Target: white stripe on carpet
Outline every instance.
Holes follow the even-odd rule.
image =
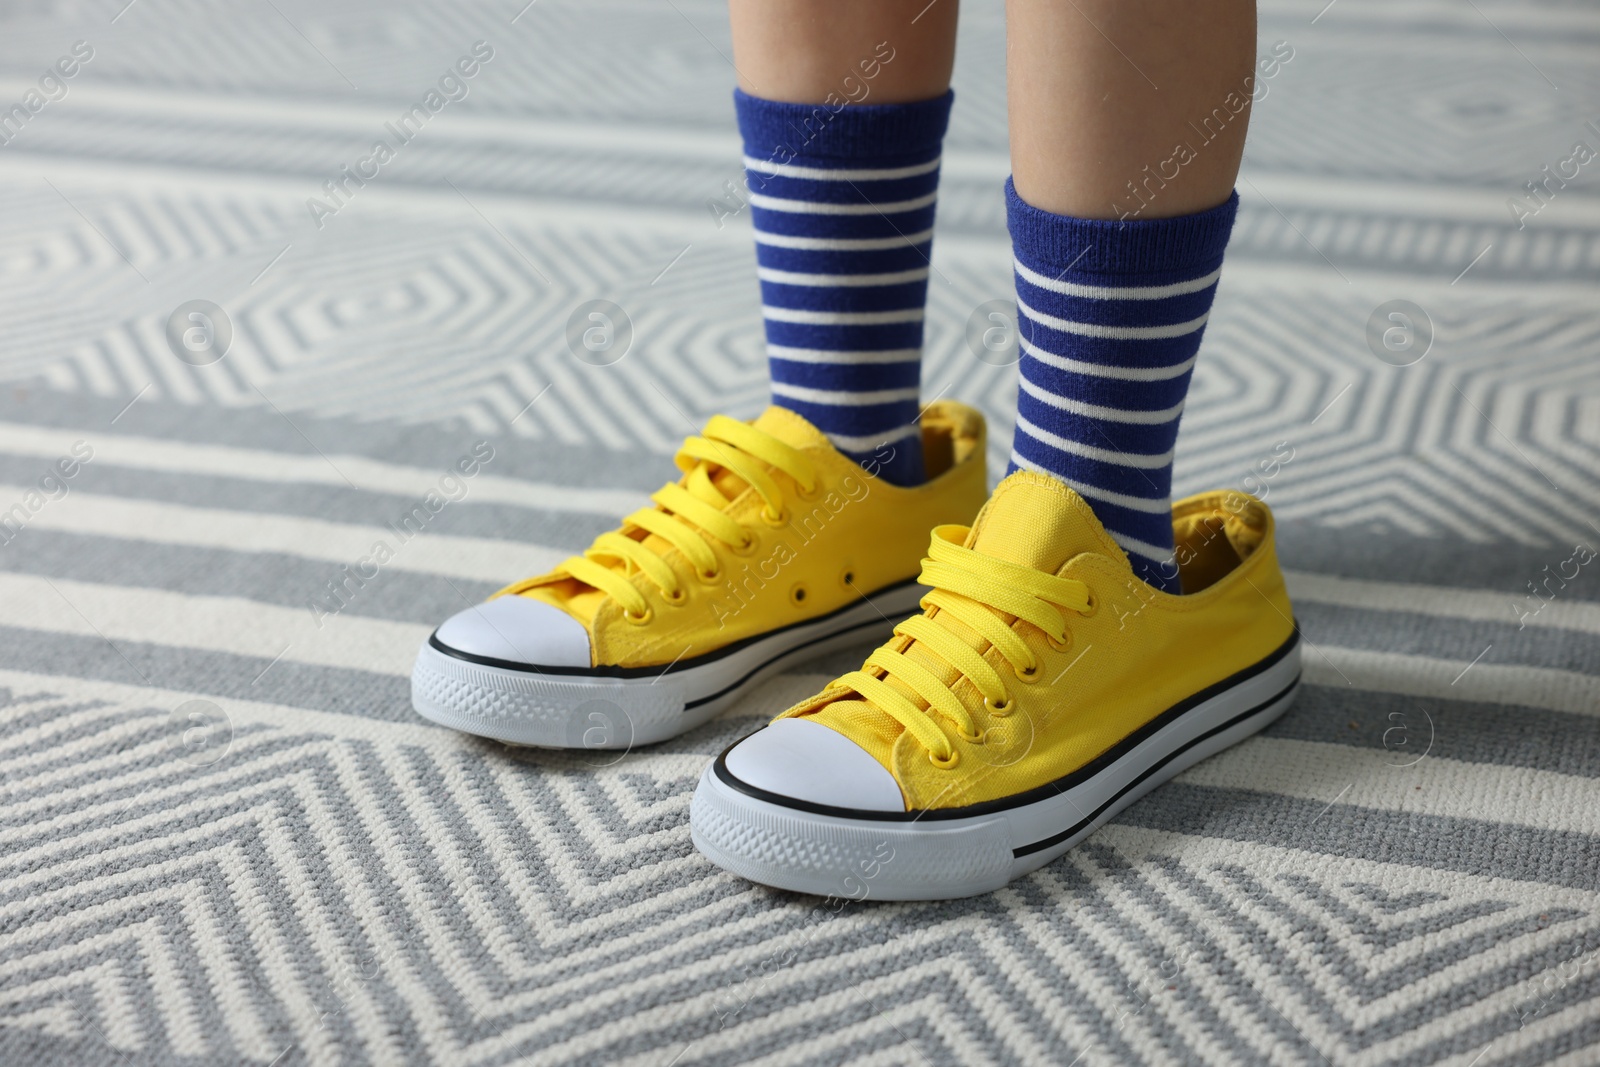
[[[409,678],[416,652],[434,627],[428,625],[396,622],[346,613],[323,618],[320,629],[310,608],[292,608],[223,596],[205,596],[0,572],[0,625],[64,634],[179,647],[308,664],[363,670]],[[319,590],[307,589],[307,603]]]
[[[1304,647],[1302,658],[1305,680],[1313,684],[1442,699],[1522,706],[1581,715],[1600,716],[1600,677],[1560,669],[1457,660],[1320,645]]]
[[[1465,762],[1428,755],[1411,764],[1416,757],[1384,749],[1258,736],[1214,756],[1179,775],[1176,780],[1187,784],[1249,790],[1323,802],[1455,819],[1478,819],[1561,832],[1600,835],[1600,780],[1526,767]],[[1340,818],[1331,811],[1325,818]]]
[[[1559,597],[1548,603],[1505,592],[1357,579],[1288,570],[1285,574],[1292,600],[1371,610],[1403,612],[1446,618],[1544,628],[1568,629],[1600,635],[1600,603]],[[1519,616],[1518,607],[1530,613]]]
[[[375,542],[383,540],[395,551],[386,569],[508,584],[521,577],[530,577],[552,568],[571,553],[547,546],[426,531],[402,544],[395,532],[385,527],[340,523],[298,516],[219,509],[74,491],[64,499],[53,501],[30,518],[22,537],[33,529],[96,535],[167,544],[248,552],[270,552],[352,566],[369,555]],[[20,499],[23,487],[0,485],[0,494]]]
[[[88,441],[95,451],[90,464],[207,475],[263,482],[329,485],[413,497],[420,501],[446,474],[457,473],[454,467],[431,469],[389,463],[362,456],[339,454],[327,457],[198,443],[0,422],[0,451],[55,459],[69,454],[74,442]],[[476,476],[467,480],[469,501],[509,504],[547,511],[621,516],[645,503],[645,494],[632,491],[561,486],[516,479],[489,473],[492,461]],[[671,471],[663,466],[664,482]]]

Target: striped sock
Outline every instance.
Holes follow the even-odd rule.
[[[918,422],[921,348],[940,152],[953,94],[916,103],[827,107],[767,101],[736,90],[736,108],[744,145],[774,404],[793,410],[817,426],[839,449],[893,484],[914,485],[925,477]]]
[[[1136,574],[1155,587],[1179,593],[1171,520],[1171,471],[1180,416],[1237,207],[1237,193],[1217,207],[1187,217],[1130,221],[1079,219],[1047,213],[1023,202],[1007,181],[1008,222],[1014,245],[1021,361],[1018,413],[1010,470],[1025,468],[1056,476],[1087,499],[1110,535],[1128,552]]]

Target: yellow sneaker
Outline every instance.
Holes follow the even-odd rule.
[[[1168,595],[1135,578],[1126,557],[1077,493],[1045,475],[1018,471],[1002,481],[972,527],[938,527],[920,577],[933,590],[865,664],[724,752],[704,773],[692,801],[691,826],[695,846],[717,865],[759,883],[816,894],[893,899],[956,898],[992,890],[1064,853],[1132,801],[1193,764],[1263,728],[1288,707],[1300,679],[1299,637],[1274,548],[1272,515],[1263,503],[1243,493],[1218,492],[1187,498],[1174,507],[1176,554],[1185,595]]]
[[[766,676],[801,660],[883,634],[918,601],[917,566],[930,526],[970,520],[986,498],[983,417],[971,407],[947,401],[930,404],[921,419],[921,441],[929,478],[909,489],[884,482],[841,453],[805,418],[773,406],[751,424],[716,415],[701,435],[688,438],[675,459],[684,476],[652,495],[653,503],[550,573],[511,585],[485,603],[447,619],[420,650],[412,677],[413,706],[425,717],[452,728],[516,744],[563,748],[623,748],[667,739],[706,721]]]

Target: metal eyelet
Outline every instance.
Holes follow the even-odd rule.
[[[928,757],[931,764],[938,769],[945,770],[955,767],[960,761],[960,750],[952,749],[947,760],[940,760],[935,754],[930,751]]]
[[[802,484],[796,481],[795,486],[795,496],[800,500],[808,502],[815,500],[820,494],[822,486],[821,480],[819,478],[810,490],[806,490]]]
[[[722,571],[720,567],[715,567],[709,571],[705,571],[695,568],[695,574],[697,578],[701,583],[709,585],[717,583],[722,578]]]
[[[663,600],[668,606],[679,607],[685,604],[688,598],[688,593],[686,589],[681,586],[671,593],[667,593],[664,589],[661,594]]]
[[[803,581],[795,584],[790,590],[789,597],[791,604],[797,607],[803,607],[809,593],[806,585]]]
[[[958,727],[956,731],[957,736],[962,740],[968,743],[979,745],[984,744],[987,738],[988,731],[979,731],[978,733],[969,735]]]
[[[770,527],[779,528],[788,524],[790,520],[790,515],[787,508],[781,509],[775,515],[769,514],[769,509],[764,506],[759,513],[762,521]]]
[[[630,611],[624,609],[622,615],[625,620],[631,624],[641,626],[650,622],[654,617],[653,609],[647,605],[645,610],[642,614],[636,615]]]
[[[747,557],[753,554],[759,546],[759,539],[752,533],[747,530],[742,542],[730,545],[730,551],[737,556]]]
[[[1053,636],[1046,634],[1047,643],[1052,650],[1059,652],[1063,652],[1069,649],[1072,643],[1070,630],[1065,633],[1065,640],[1057,641]]]
[[[1020,681],[1026,684],[1032,684],[1036,682],[1041,675],[1040,665],[1036,662],[1026,669],[1014,669],[1014,676]]]
[[[1099,611],[1099,601],[1091,590],[1088,597],[1088,607],[1080,614],[1085,618],[1093,617]]]
[[[984,700],[984,707],[991,716],[1003,718],[1009,716],[1015,709],[1015,701],[1008,696],[1003,696],[999,702],[990,702],[986,696]]]

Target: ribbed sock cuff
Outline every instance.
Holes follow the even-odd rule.
[[[1239,195],[1235,191],[1220,205],[1192,215],[1169,218],[1116,220],[1082,219],[1044,211],[1021,200],[1010,177],[1005,184],[1008,226],[1018,258],[1036,265],[1046,265],[1078,274],[1130,275],[1203,274],[1220,267],[1236,215]]]
[[[767,100],[735,90],[734,97],[739,129],[748,155],[781,164],[800,157],[847,161],[868,160],[889,164],[923,162],[937,154],[948,124],[954,92],[929,100],[894,104],[847,104],[836,108],[826,104],[801,104]]]

